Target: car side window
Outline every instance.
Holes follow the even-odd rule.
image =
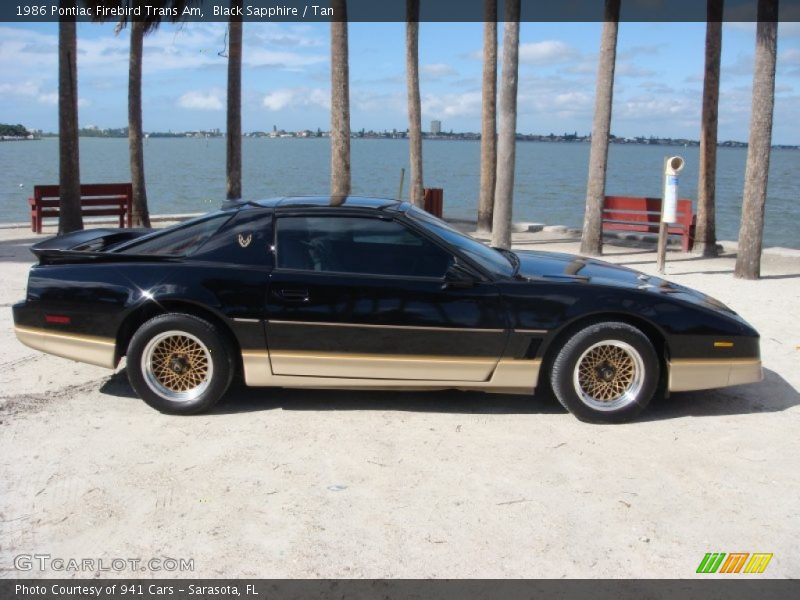
[[[277,266],[285,269],[396,276],[441,278],[454,261],[453,256],[434,243],[398,222],[365,217],[311,216],[307,217],[278,217],[276,225]]]

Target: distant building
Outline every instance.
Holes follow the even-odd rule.
[[[432,120],[431,123],[431,134],[434,135],[440,135],[441,133],[441,125],[442,125],[440,120]]]

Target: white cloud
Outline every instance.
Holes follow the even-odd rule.
[[[751,77],[753,73],[754,58],[752,54],[740,53],[737,56],[734,62],[723,63],[721,66],[721,70],[723,78],[726,76],[740,76]]]
[[[699,117],[699,103],[687,98],[675,97],[665,97],[659,94],[642,94],[620,102],[619,113],[620,118],[635,120],[655,120],[661,118],[685,117],[690,116]]]
[[[570,119],[585,120],[589,123],[593,111],[594,93],[594,87],[590,85],[577,85],[575,79],[558,76],[541,77],[529,76],[522,76],[520,80],[518,103],[518,111],[523,115],[536,115],[547,118],[548,122],[554,117]]]
[[[143,70],[145,75],[168,71],[186,71],[214,66],[223,67],[228,63],[224,55],[226,26],[222,23],[185,23],[179,26],[163,26],[144,38]],[[10,78],[32,72],[46,72],[56,76],[58,59],[58,38],[56,34],[42,33],[34,30],[15,27],[0,26],[0,70]],[[280,38],[280,28],[271,28],[268,32],[256,37],[261,41],[244,47],[243,65],[253,67],[269,67],[295,70],[326,62],[329,56],[319,50],[311,39],[302,38],[288,29],[287,39]],[[106,26],[108,34],[97,37],[78,36],[78,64],[79,76],[114,76],[127,71],[129,54],[129,34],[127,29],[115,36],[110,26]],[[293,50],[284,49],[293,43]]]
[[[556,40],[547,40],[539,42],[521,43],[519,49],[519,61],[521,64],[544,65],[550,65],[561,64],[575,60],[580,57],[579,51],[575,48],[564,42]]]
[[[293,25],[263,22],[257,27],[245,27],[244,32],[244,43],[246,47],[253,46],[272,46],[292,48],[322,47],[325,43],[305,25]]]
[[[657,75],[654,71],[642,68],[630,62],[620,62],[616,65],[615,72],[615,76],[637,78],[648,78]]]
[[[800,65],[800,48],[789,48],[787,51],[781,52],[778,58],[779,63],[794,65]]]
[[[780,7],[780,19],[783,19],[778,25],[778,40],[800,37],[800,6],[785,5]],[[723,35],[723,39],[725,38],[727,31],[732,31],[741,32],[748,35],[755,36],[756,28],[756,23],[754,18],[746,15],[739,16],[735,13],[729,13],[730,9],[726,7],[725,14],[725,18],[729,20],[724,24]],[[745,5],[741,5],[736,8],[754,12],[755,8],[755,3],[749,6]]]
[[[427,64],[420,67],[421,74],[430,78],[439,78],[459,75],[458,71],[450,65],[443,63],[435,63],[431,64]]]
[[[220,111],[224,109],[226,96],[225,92],[220,88],[213,88],[207,91],[193,90],[185,93],[178,99],[177,104],[179,107],[191,110]]]
[[[14,83],[0,83],[0,95],[11,96],[32,100],[38,103],[50,106],[57,106],[59,97],[57,91],[47,91],[43,89],[42,84],[34,81],[23,81]],[[90,106],[90,102],[83,98],[79,98],[78,105],[80,107]]]
[[[291,104],[294,98],[295,92],[291,90],[286,89],[284,90],[277,90],[266,95],[263,99],[263,106],[272,111],[279,111]]]
[[[40,103],[44,104],[53,105],[53,106],[58,105],[58,101],[59,97],[57,92],[52,92],[51,93],[47,93],[39,95],[37,99]]]
[[[287,108],[308,107],[315,106],[327,109],[330,109],[330,92],[321,88],[317,88],[298,87],[296,88],[287,88],[275,90],[265,95],[262,101],[262,105],[270,111],[280,111]]]
[[[397,91],[389,92],[384,91],[386,87],[368,87],[351,89],[351,103],[356,111],[371,112],[375,112],[382,115],[397,115],[407,119],[407,97],[406,93]]]
[[[643,55],[648,55],[652,56],[659,55],[661,51],[665,46],[665,44],[654,44],[650,45],[643,45],[633,46],[617,53],[617,60],[625,60],[640,57]]]
[[[261,48],[254,48],[247,51],[243,56],[243,65],[253,67],[272,67],[296,70],[301,67],[311,66],[327,62],[329,56],[320,54],[301,54],[292,52],[280,51],[273,51]]]
[[[474,117],[480,115],[481,110],[482,96],[480,91],[469,91],[462,93],[453,93],[447,94],[425,95],[422,99],[422,109],[423,113],[440,118],[457,117]]]

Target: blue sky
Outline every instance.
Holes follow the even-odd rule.
[[[620,136],[648,135],[699,138],[705,25],[701,23],[620,23],[612,132]],[[246,130],[329,128],[329,24],[245,23],[242,126]],[[218,54],[225,49],[225,23],[188,23],[164,26],[146,39],[144,62],[144,126],[146,131],[225,128],[226,59]],[[526,133],[590,132],[597,56],[601,23],[522,23],[518,131]],[[419,27],[424,129],[432,119],[442,120],[444,130],[479,131],[482,23],[422,23]],[[57,130],[57,24],[0,23],[0,122],[20,122],[32,129]],[[352,129],[405,129],[407,125],[404,62],[404,23],[358,23],[350,25]],[[80,126],[118,127],[126,125],[128,31],[115,35],[113,24],[82,24],[78,25]],[[724,25],[720,139],[746,140],[749,120],[755,24],[732,23]],[[774,143],[800,144],[800,22],[780,25]]]

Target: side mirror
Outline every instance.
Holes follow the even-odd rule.
[[[445,273],[442,289],[454,288],[461,289],[472,288],[476,282],[475,276],[466,268],[458,263],[453,263]]]

